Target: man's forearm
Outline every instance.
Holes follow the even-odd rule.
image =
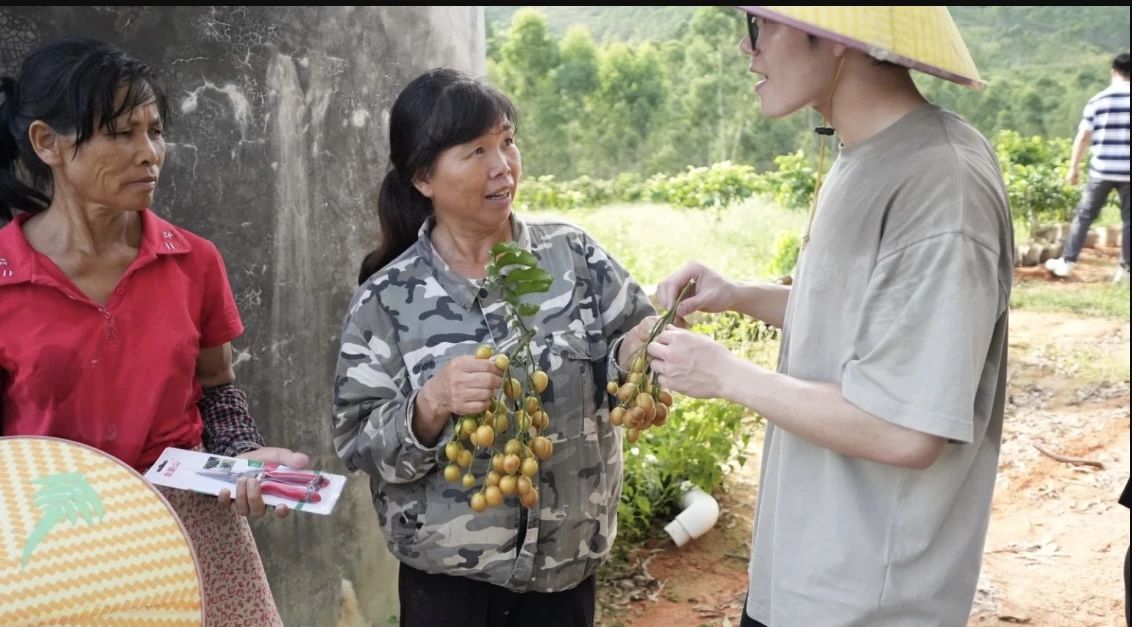
[[[766,370],[742,359],[736,359],[734,366],[728,368],[723,388],[725,398],[753,409],[768,421],[798,437],[817,445],[845,455],[908,468],[924,468],[931,465],[943,449],[944,439],[896,425],[862,410],[844,399],[839,385],[806,381]]]
[[[1077,170],[1080,166],[1081,162],[1091,140],[1091,133],[1084,131],[1079,131],[1075,138],[1071,155],[1071,160],[1069,166],[1071,170]]]
[[[791,288],[789,286],[766,283],[752,283],[750,284],[740,284],[737,289],[734,310],[762,321],[776,328],[782,328],[786,308]]]

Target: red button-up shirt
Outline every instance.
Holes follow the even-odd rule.
[[[143,472],[168,445],[189,449],[201,443],[202,424],[197,404],[202,391],[194,376],[200,349],[221,345],[244,332],[222,258],[212,242],[175,226],[146,209],[141,214],[143,232],[139,251],[104,306],[92,301],[47,257],[29,247],[21,227],[31,215],[21,214],[0,232],[0,435],[47,435],[79,441],[107,452]]]

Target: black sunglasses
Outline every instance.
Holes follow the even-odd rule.
[[[754,51],[759,34],[759,27],[757,21],[757,17],[753,15],[747,14],[746,18],[748,34],[751,48]]]

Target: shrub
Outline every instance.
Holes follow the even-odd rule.
[[[720,399],[697,399],[679,396],[673,407],[671,416],[664,426],[644,430],[636,444],[625,443],[623,492],[618,511],[618,553],[652,535],[658,522],[665,523],[674,515],[684,492],[693,485],[710,494],[720,486],[725,473],[746,463],[745,451],[750,439],[750,416],[757,422],[761,419],[742,406]],[[732,313],[707,315],[693,327],[694,331],[706,334],[726,345],[736,354],[765,365],[773,359],[778,331],[743,315]]]
[[[786,208],[806,208],[810,206],[814,191],[816,170],[812,167],[801,149],[793,153],[779,156],[774,159],[777,169],[764,175],[764,182],[760,191],[770,195],[777,204]]]
[[[751,166],[733,164],[725,161],[706,167],[690,167],[684,172],[668,178],[654,178],[649,181],[659,189],[653,189],[652,198],[663,197],[664,201],[675,206],[700,209],[729,207],[732,203],[751,197],[761,186],[760,177]]]
[[[618,510],[618,544],[629,545],[636,544],[650,535],[654,520],[666,521],[675,512],[683,493],[690,484],[710,493],[722,482],[724,468],[745,463],[745,457],[733,455],[736,446],[743,450],[750,437],[739,428],[746,408],[721,400],[708,400],[680,397],[674,405],[671,416],[665,426],[644,430],[635,445],[625,441],[623,493]]]
[[[767,274],[773,278],[783,277],[794,273],[800,251],[801,239],[797,233],[792,231],[784,231],[777,236],[774,243],[772,256],[768,266]]]
[[[1015,131],[1003,130],[995,136],[995,149],[1007,188],[1012,216],[1016,220],[1023,220],[1032,227],[1040,222],[1063,221],[1075,203],[1079,192],[1073,187],[1066,184],[1067,160],[1070,154],[1069,141],[1059,138],[1047,140],[1037,136],[1025,138]]]

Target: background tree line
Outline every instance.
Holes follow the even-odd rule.
[[[732,7],[610,7],[486,7],[489,78],[515,99],[520,111],[520,140],[527,175],[554,175],[559,181],[584,175],[608,179],[629,171],[643,178],[728,161],[749,165],[760,171],[775,169],[775,158],[800,150],[811,156],[817,151],[812,128],[820,122],[814,112],[774,121],[759,115],[754,83],[737,45],[743,31],[741,12]],[[962,6],[950,8],[988,87],[979,92],[913,73],[928,98],[967,117],[990,138],[1003,130],[1015,130],[1023,136],[1072,137],[1085,100],[1108,83],[1108,67],[1113,55],[1130,47],[1128,6],[1051,7]]]

